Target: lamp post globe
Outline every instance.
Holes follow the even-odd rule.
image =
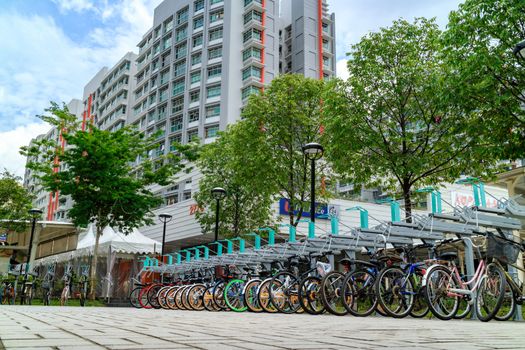
[[[217,241],[219,237],[219,224],[220,204],[220,200],[224,198],[227,194],[226,190],[220,187],[216,187],[211,190],[212,195],[216,200],[216,206],[215,235],[215,239],[213,240]]]
[[[525,60],[525,40],[518,43],[513,50],[513,54],[515,55],[517,59]]]
[[[305,157],[311,161],[311,193],[310,214],[310,218],[312,222],[315,222],[315,161],[323,157],[324,151],[323,146],[318,143],[312,142],[313,143],[308,143],[302,146],[302,150]]]
[[[24,273],[24,276],[22,288],[22,293],[20,303],[23,304],[25,303],[26,288],[27,276],[30,268],[30,264],[32,249],[33,242],[37,219],[43,214],[42,210],[36,208],[32,208],[27,212],[31,215],[32,221],[31,232],[29,242],[27,259],[26,260],[26,265]]]
[[[162,213],[158,215],[159,219],[163,224],[163,232],[162,243],[161,252],[162,260],[165,252],[165,244],[166,228],[167,222],[171,221],[172,217],[172,215],[166,213]]]

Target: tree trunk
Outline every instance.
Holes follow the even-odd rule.
[[[93,258],[91,263],[90,290],[90,299],[95,301],[96,297],[97,277],[97,269],[98,255],[99,239],[102,234],[103,228],[97,225],[96,230],[96,238],[94,250],[93,254]]]
[[[408,182],[409,181],[405,181],[403,185],[403,194],[405,210],[405,216],[406,222],[412,223],[412,209],[411,196],[410,191],[411,187]]]

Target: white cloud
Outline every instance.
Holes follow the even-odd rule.
[[[349,74],[347,66],[347,59],[341,59],[337,61],[336,66],[337,77],[338,77],[344,80],[347,80],[349,76]]]
[[[48,124],[40,122],[42,123],[33,123],[23,126],[19,126],[12,130],[0,132],[0,171],[3,171],[5,167],[10,172],[22,177],[24,176],[25,162],[25,158],[18,153],[21,146],[28,145],[31,139],[39,135],[47,132],[51,128]]]
[[[82,12],[88,10],[92,10],[95,8],[93,2],[89,0],[52,0],[58,7],[61,12],[64,13],[68,11]]]

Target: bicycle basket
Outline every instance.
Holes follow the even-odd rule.
[[[520,250],[518,246],[508,242],[501,238],[491,235],[487,237],[487,251],[486,253],[488,258],[495,258],[505,263],[515,263],[519,254]]]

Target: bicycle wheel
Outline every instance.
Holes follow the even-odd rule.
[[[257,294],[259,304],[263,310],[269,313],[274,313],[278,312],[277,308],[275,307],[271,301],[270,294],[270,283],[273,281],[270,279],[266,279],[268,280],[262,281],[258,291],[258,296]]]
[[[169,306],[168,308],[167,303],[166,296],[168,291],[169,291],[171,287],[169,286],[165,286],[161,288],[157,294],[157,301],[161,308],[165,309],[169,309]]]
[[[157,298],[158,294],[162,287],[162,285],[158,284],[154,284],[156,285],[153,285],[148,289],[147,296],[148,301],[151,306],[156,309],[160,309],[161,307],[159,303]]]
[[[438,266],[427,272],[426,281],[426,285],[424,289],[427,303],[433,315],[442,320],[451,320],[455,315],[459,306],[459,298],[457,293],[449,293],[450,289],[455,289],[459,288],[459,284],[451,273],[450,270],[443,266]]]
[[[324,306],[327,311],[335,315],[342,316],[347,314],[348,312],[344,306],[342,299],[343,283],[345,275],[340,272],[332,271],[324,276],[321,282],[321,291],[322,301]],[[349,300],[348,303],[352,303]]]
[[[211,285],[206,288],[206,289],[203,296],[203,304],[206,310],[211,311],[219,311],[219,309],[215,303],[213,299],[213,290],[214,286],[212,285]]]
[[[502,304],[499,310],[494,317],[495,320],[500,321],[506,321],[513,317],[516,311],[517,304],[512,290],[510,284],[507,282],[506,284],[505,293]]]
[[[396,318],[402,318],[407,316],[413,307],[415,293],[412,279],[401,269],[397,267],[389,267],[381,271],[379,275],[375,286],[375,290],[379,303],[384,311],[390,316]]]
[[[496,314],[499,310],[503,301],[505,294],[506,280],[503,272],[500,268],[493,264],[489,264],[487,267],[487,271],[485,276],[483,276],[479,287],[475,302],[475,308],[477,317],[484,322],[490,321]]]
[[[142,308],[141,304],[139,302],[139,297],[142,287],[135,287],[130,294],[129,300],[131,305],[132,306],[136,308]]]
[[[185,310],[192,310],[192,308],[189,302],[188,296],[189,292],[193,286],[193,283],[192,285],[188,285],[182,292],[181,299],[182,304]]]
[[[413,284],[415,289],[415,293],[413,305],[412,309],[410,312],[410,316],[416,318],[423,318],[428,314],[430,310],[426,301],[425,297],[425,293],[423,289],[422,283],[423,275],[423,271],[417,270],[413,277]]]
[[[203,296],[206,289],[206,286],[203,284],[196,284],[188,290],[187,299],[187,303],[189,304],[190,308],[197,311],[201,311],[204,310]]]
[[[168,291],[166,295],[166,304],[169,309],[173,310],[177,309],[177,306],[175,302],[175,297],[176,291],[181,287],[179,286],[172,286]]]
[[[213,299],[216,305],[219,309],[220,310],[229,310],[225,302],[224,295],[225,282],[224,281],[220,281],[214,286],[213,291]]]
[[[342,298],[343,305],[351,315],[359,317],[364,317],[373,313],[377,305],[377,298],[374,289],[375,277],[366,270],[356,270],[356,271],[346,274],[343,284],[343,289],[342,294],[346,297]]]
[[[245,282],[246,281],[238,279],[230,280],[224,289],[224,299],[227,306],[230,310],[237,312],[243,312],[247,310],[247,308],[244,302],[244,297],[243,293]]]
[[[178,288],[175,294],[174,299],[176,306],[176,308],[180,310],[184,310],[186,309],[182,302],[184,290],[188,287],[185,284],[184,286],[180,286],[180,288]]]
[[[295,313],[300,306],[298,293],[299,285],[296,275],[285,271],[277,274],[273,277],[269,285],[270,297],[271,302],[279,312],[286,313]]]
[[[246,283],[244,294],[244,303],[249,311],[256,312],[262,312],[263,310],[258,301],[257,293],[260,285],[262,281],[259,279],[252,279]]]
[[[308,313],[313,315],[317,315],[323,313],[325,309],[321,299],[321,293],[320,289],[321,283],[321,279],[315,276],[309,276],[300,281],[299,294],[299,301],[301,306],[304,311]]]

